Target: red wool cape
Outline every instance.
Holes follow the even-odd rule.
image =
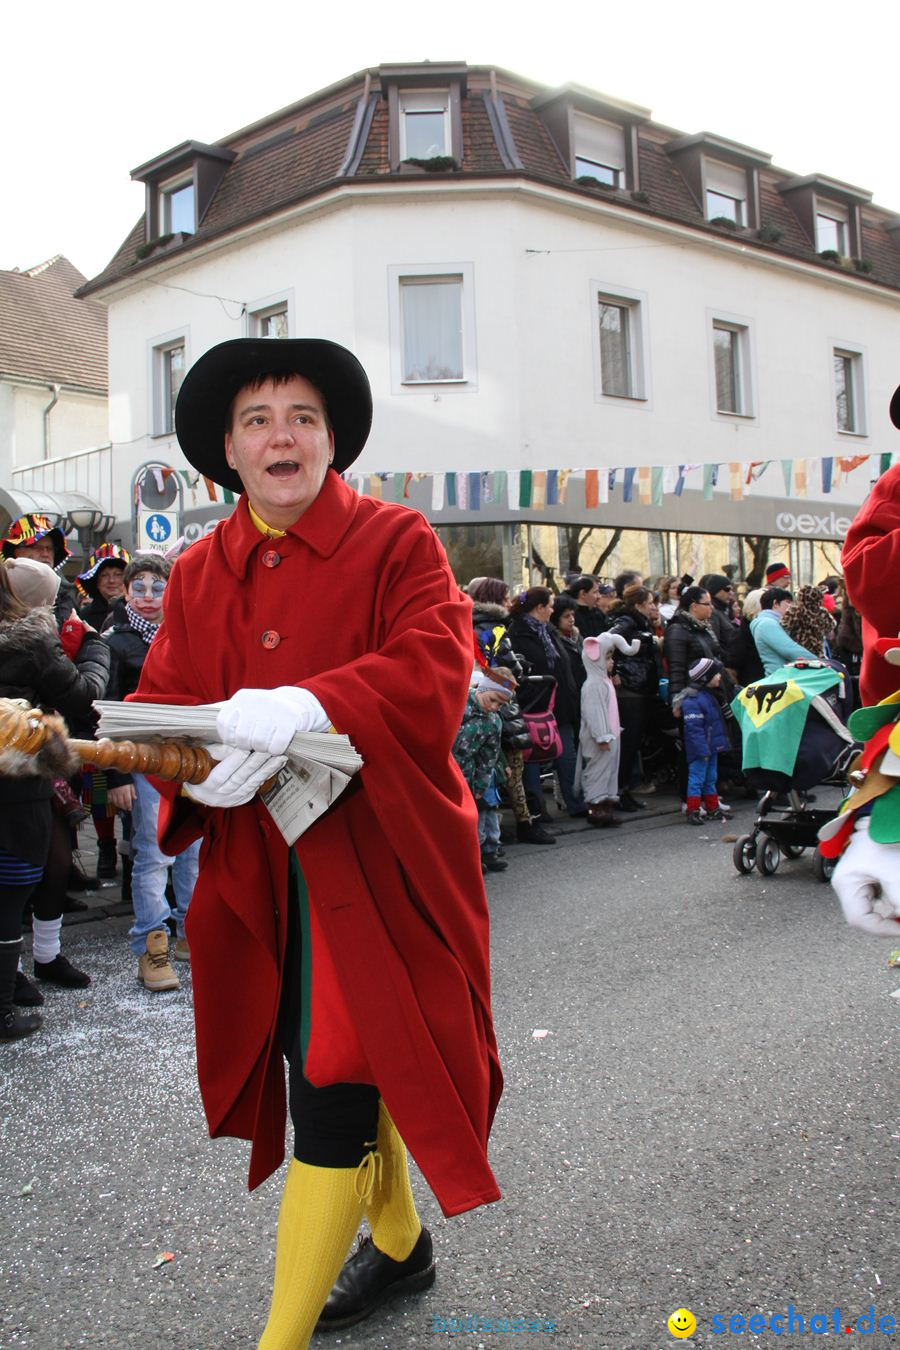
[[[244,687],[304,686],[315,694],[338,730],[347,733],[365,765],[335,805],[296,841],[296,853],[308,887],[312,953],[312,1021],[305,1073],[318,1086],[343,1080],[375,1082],[401,1134],[447,1216],[500,1198],[486,1155],[487,1138],[502,1085],[490,1010],[488,916],[480,865],[474,804],[449,750],[461,720],[472,666],[470,602],[461,597],[438,540],[424,518],[407,508],[361,498],[330,470],[318,498],[283,539],[269,540],[252,525],[245,496],[229,519],[179,558],[167,589],[164,622],[148,653],[136,698],[189,704],[222,701]],[[160,842],[171,853],[203,835],[200,875],[188,914],[200,1087],[211,1135],[251,1138],[250,1188],[276,1170],[284,1155],[286,1077],[277,1022],[286,937],[289,859],[283,838],[259,800],[227,811],[203,808],[161,784]]]
[[[863,656],[860,681],[861,702],[865,706],[873,705],[896,691],[898,683],[897,668],[884,660],[873,648],[877,637],[896,637],[900,632],[900,465],[895,465],[880,477],[853,522],[846,536],[841,559],[849,597],[862,618]]]

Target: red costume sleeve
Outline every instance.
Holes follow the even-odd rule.
[[[861,700],[864,705],[875,704],[896,690],[897,672],[874,653],[873,644],[878,637],[896,637],[900,631],[900,465],[895,465],[880,477],[848,531],[842,553],[842,562],[849,598],[862,617],[863,659],[860,686]]]

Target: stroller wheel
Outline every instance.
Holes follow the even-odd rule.
[[[774,875],[777,870],[781,860],[781,851],[777,842],[769,836],[765,836],[761,842],[757,855],[757,866],[760,873],[766,876]]]
[[[746,875],[753,871],[757,858],[757,842],[753,835],[744,835],[737,840],[733,849],[733,863],[738,872]]]
[[[786,858],[793,859],[801,857],[805,851],[804,846],[787,844],[780,845],[782,852]]]
[[[824,883],[829,883],[837,864],[838,859],[827,858],[823,856],[817,847],[813,856],[813,872],[817,880]]]

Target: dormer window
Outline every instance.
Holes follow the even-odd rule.
[[[815,224],[817,252],[833,251],[843,257],[849,253],[848,241],[848,210],[836,203],[828,203],[817,201]]]
[[[161,232],[165,234],[194,234],[196,227],[195,202],[195,191],[193,178],[164,186],[160,193],[160,209]]]
[[[400,95],[400,160],[417,159],[425,160],[451,154],[451,137],[449,95],[448,91],[403,91]]]
[[[614,188],[622,188],[625,184],[626,148],[624,127],[576,112],[573,117],[574,145],[574,178],[589,177]]]
[[[745,169],[707,158],[704,165],[706,191],[706,218],[711,221],[721,217],[730,220],[738,227],[744,227],[747,223],[747,174]]]

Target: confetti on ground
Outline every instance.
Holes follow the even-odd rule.
[[[174,1253],[165,1251],[157,1255],[152,1268],[156,1269],[174,1260]]]
[[[32,1180],[25,1184],[19,1192],[20,1196],[24,1197],[31,1196],[33,1193],[34,1184],[36,1179],[34,1177]]]
[[[888,956],[888,968],[900,967],[900,949],[895,949],[890,952]]]
[[[533,1039],[540,1040],[549,1036],[551,1032],[545,1029],[535,1029],[532,1034]]]

